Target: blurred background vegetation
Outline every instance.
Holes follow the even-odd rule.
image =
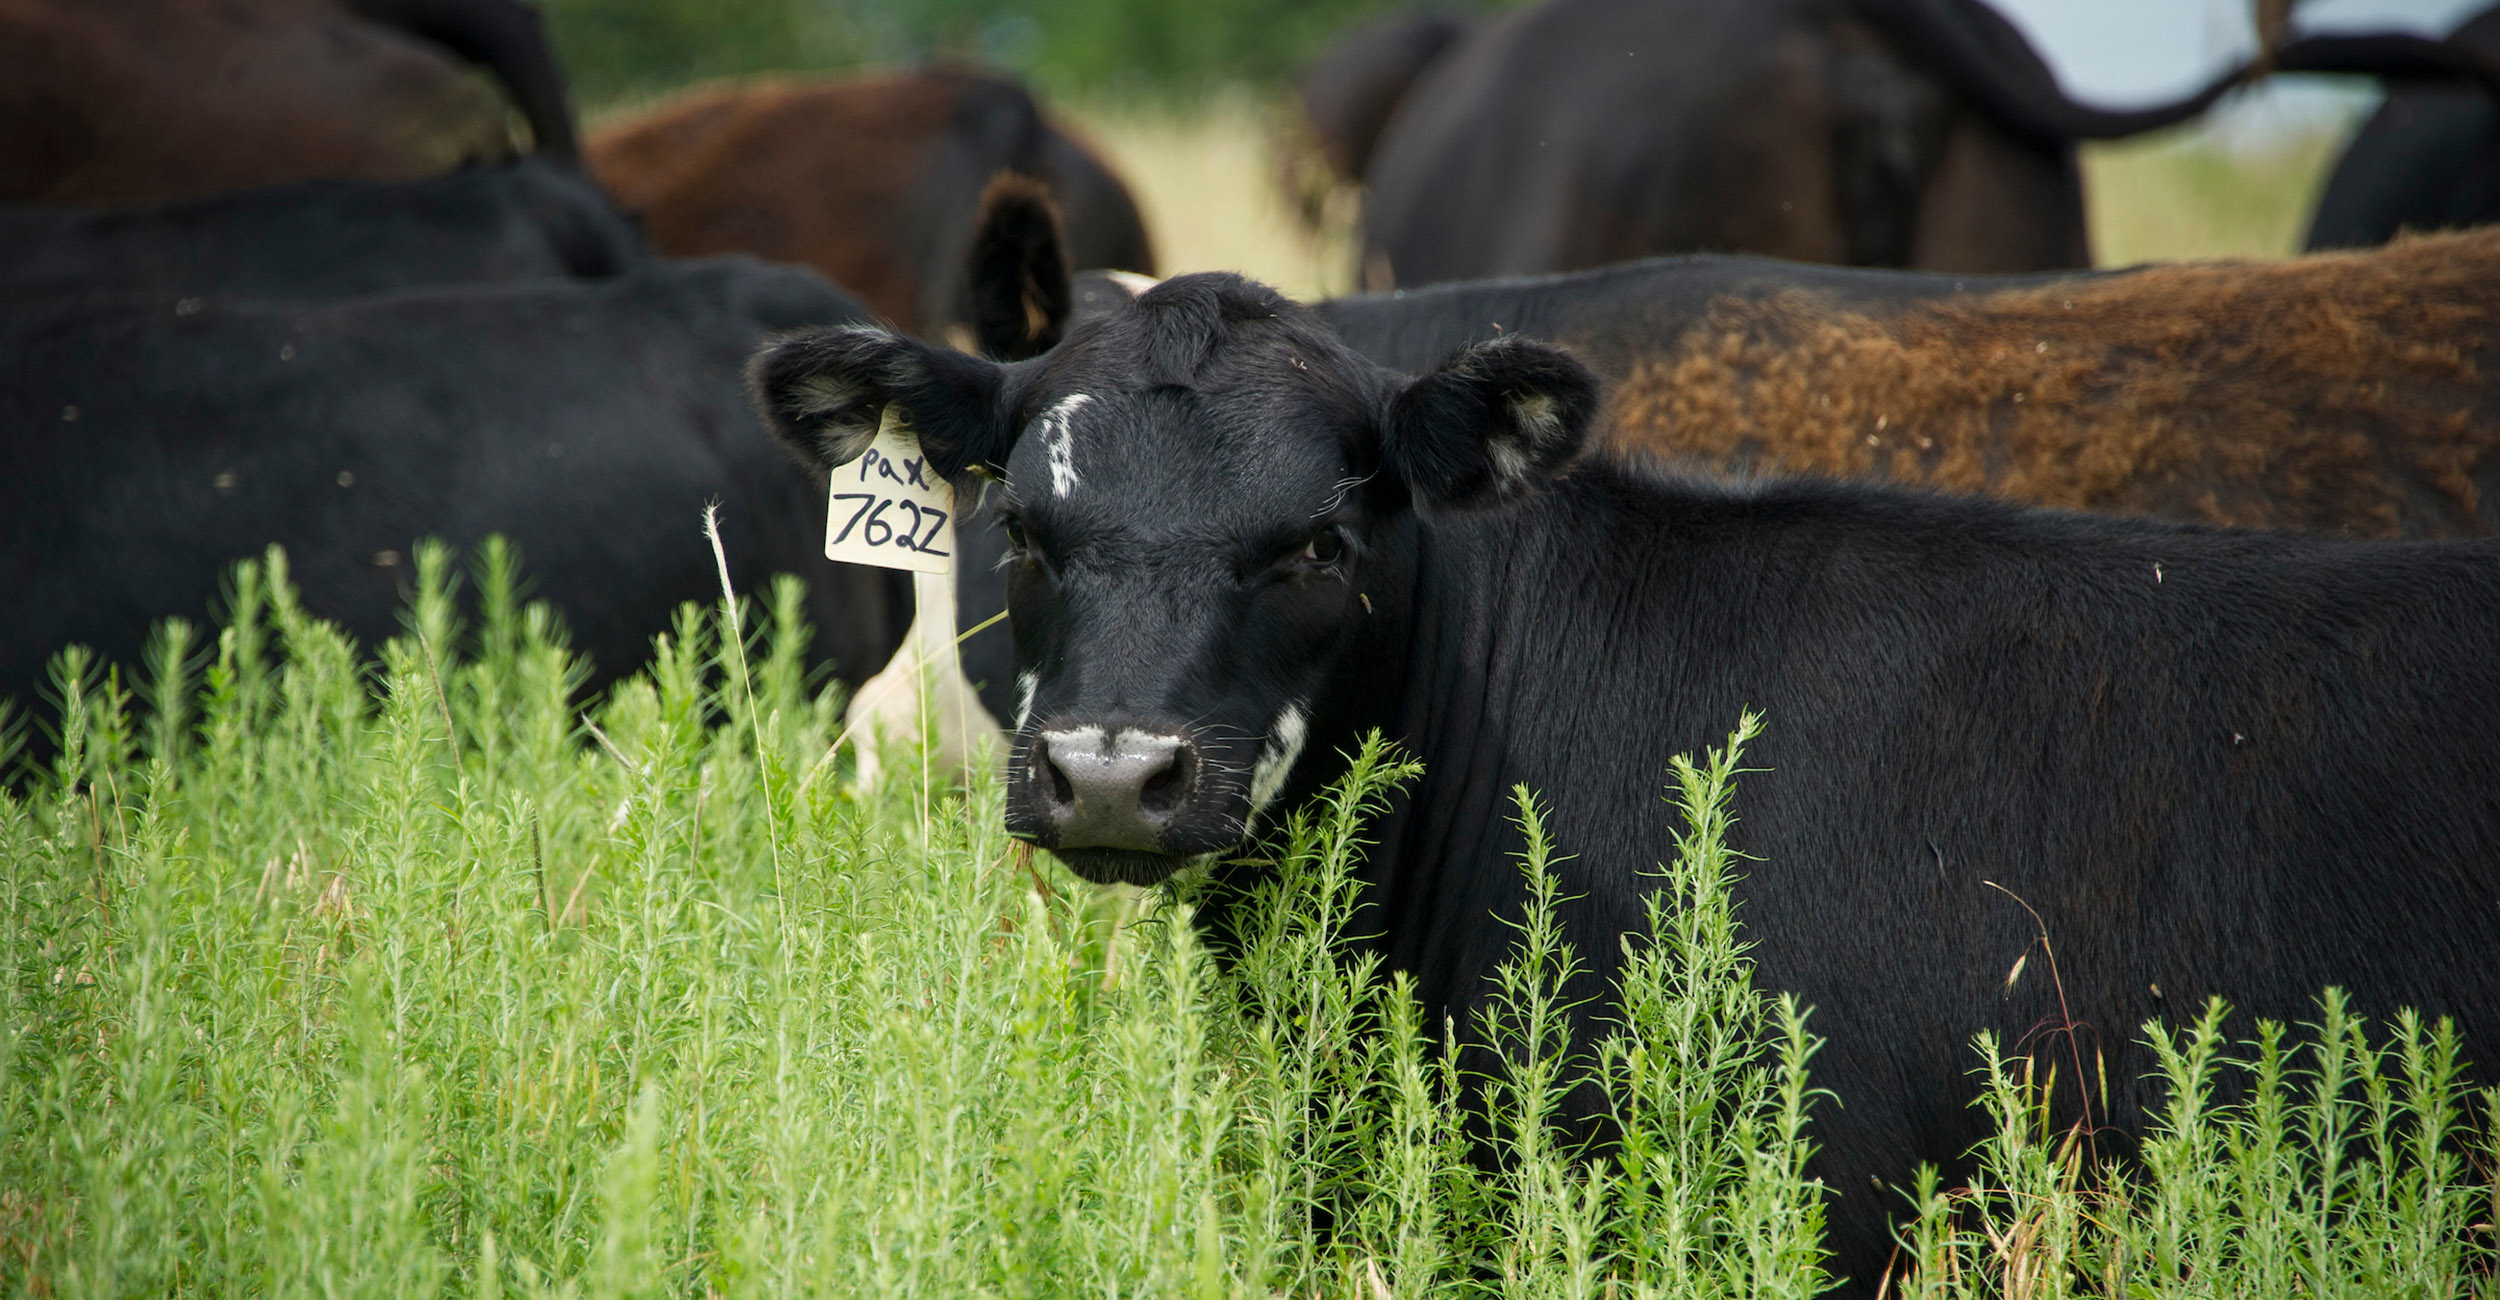
[[[1211,87],[1262,88],[1276,84],[1333,36],[1371,14],[1413,5],[1408,0],[982,0],[542,0],[578,93],[590,108],[641,98],[699,79],[768,72],[823,71],[954,57],[1015,71],[1050,95],[1151,102],[1195,98]],[[1493,7],[1496,0],[1440,0],[1443,8]]]

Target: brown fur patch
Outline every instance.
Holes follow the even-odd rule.
[[[324,177],[411,181],[473,161],[502,160],[515,151],[506,108],[497,93],[447,52],[356,16],[341,0],[169,0],[108,4],[84,0],[0,0],[0,202],[135,207]]]
[[[584,158],[600,182],[642,217],[653,246],[670,256],[687,257],[739,252],[812,266],[866,301],[879,316],[907,331],[922,327],[922,268],[906,250],[903,230],[928,155],[953,125],[962,77],[936,71],[808,84],[761,83],[696,91],[623,123],[601,129],[586,142]]]
[[[2500,400],[2487,380],[2500,287],[2500,229],[2405,239],[2384,249],[2266,262],[2224,262],[2158,267],[2067,284],[1929,300],[1904,306],[1844,307],[1804,289],[1757,300],[1723,299],[1663,349],[1634,361],[1615,389],[1605,434],[1610,451],[1737,468],[1877,478],[2068,508],[2379,537],[2455,537],[2500,532]]]

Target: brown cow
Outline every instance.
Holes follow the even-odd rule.
[[[1071,254],[1079,265],[1152,272],[1152,257],[1142,220],[1125,188],[1086,146],[1046,119],[1023,87],[995,75],[944,66],[847,81],[749,85],[701,90],[593,135],[586,151],[591,168],[606,187],[640,215],[655,246],[674,257],[739,252],[811,265],[860,296],[897,328],[934,337],[970,319],[965,270],[979,197],[994,174],[1005,171],[1041,178],[1060,200]]]
[[[569,155],[575,142],[563,82],[533,9],[515,0],[71,0],[0,0],[0,202],[137,206],[324,177],[403,181],[517,153],[513,104],[523,112],[530,141],[542,152]],[[469,61],[492,71],[512,96],[512,106],[470,73]]]
[[[2074,509],[2374,537],[2462,537],[2500,533],[2500,299],[2500,229],[2409,238],[2382,249],[2273,261],[2178,264],[2066,276],[1986,277],[1843,270],[1746,258],[1667,258],[1601,271],[1341,299],[1319,307],[1353,345],[1384,364],[1412,369],[1495,332],[1524,333],[1570,345],[1610,380],[1609,449],[1727,470],[1873,477]]]

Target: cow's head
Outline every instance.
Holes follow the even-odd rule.
[[[1512,499],[1562,471],[1581,449],[1596,406],[1596,380],[1565,352],[1515,339],[1468,348],[1420,379],[1394,375],[1357,356],[1299,306],[1241,277],[1208,273],[1171,279],[1111,315],[1079,323],[1050,354],[1013,365],[978,360],[873,330],[818,331],[772,344],[753,367],[758,401],[778,432],[813,466],[839,463],[867,444],[887,403],[899,403],[940,469],[1003,478],[1019,703],[1007,808],[1008,826],[1093,880],[1153,883],[1193,857],[1233,848],[1287,784],[1313,730],[1312,712],[1379,603],[1400,609],[1412,553],[1393,544],[1409,511],[1468,509]]]

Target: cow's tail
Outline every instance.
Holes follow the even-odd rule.
[[[354,10],[369,19],[429,40],[490,71],[504,86],[531,129],[534,152],[570,159],[578,157],[578,134],[565,80],[536,8],[522,0],[348,0]]]
[[[2002,126],[2017,134],[2052,141],[2120,138],[2176,124],[2198,116],[2247,77],[2249,68],[2235,68],[2182,100],[2137,109],[2114,110],[2082,105],[2068,96],[2020,30],[1980,0],[1847,0],[1848,11],[1889,37],[1901,51],[1979,105]]]
[[[1890,37],[1900,48],[1978,104],[1998,122],[2015,133],[2049,141],[2117,139],[2177,124],[2199,116],[2230,91],[2269,72],[2362,74],[2386,77],[2466,80],[2500,91],[2500,63],[2468,47],[2411,34],[2316,35],[2286,40],[2289,6],[2278,3],[2260,15],[2267,49],[2179,101],[2117,111],[2080,104],[2069,97],[2020,31],[1981,0],[1846,0],[1849,11]]]
[[[2449,81],[2477,86],[2493,96],[2500,96],[2500,59],[2464,44],[2407,34],[2356,33],[2308,36],[2290,42],[2275,53],[2273,63],[2277,71],[2366,75],[2391,80]]]

